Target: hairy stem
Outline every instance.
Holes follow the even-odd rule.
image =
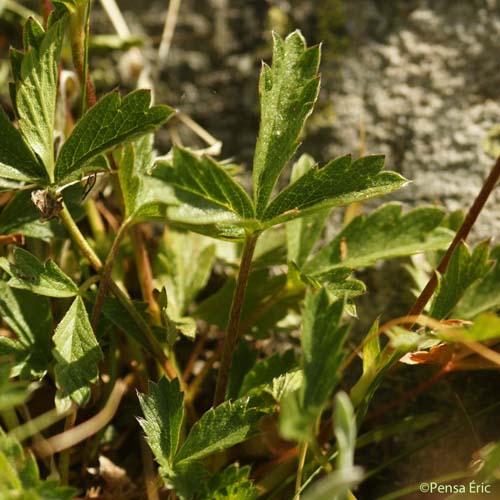
[[[227,329],[225,334],[220,367],[216,387],[213,404],[214,408],[222,403],[225,399],[232,360],[238,337],[240,322],[252,260],[259,234],[254,235],[247,235],[244,245],[239,272],[233,296]]]
[[[500,156],[496,162],[473,203],[456,235],[432,276],[407,315],[412,316],[417,316],[421,314],[435,291],[438,284],[438,280],[437,273],[444,274],[448,266],[451,257],[456,247],[467,238],[473,226],[494,188],[500,176]]]
[[[100,284],[92,312],[91,323],[94,331],[96,331],[98,326],[105,298],[109,287],[113,265],[116,259],[121,242],[127,228],[127,221],[124,221],[116,234],[102,270]]]
[[[141,315],[137,310],[131,300],[113,280],[109,280],[109,287],[117,299],[127,311],[138,327],[148,342],[151,352],[161,365],[166,375],[170,378],[175,378],[176,374],[175,370],[166,356],[161,346],[151,330],[149,326]],[[60,217],[71,237],[97,273],[103,272],[103,264],[83,235],[69,212],[63,204],[63,209],[60,213]]]

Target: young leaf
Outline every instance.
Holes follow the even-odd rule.
[[[171,117],[174,112],[171,108],[161,105],[150,107],[151,98],[149,90],[138,90],[129,94],[122,100],[117,92],[113,92],[100,99],[77,123],[71,134],[62,147],[58,156],[55,169],[55,180],[58,185],[62,185],[69,180],[77,178],[95,167],[91,164],[93,159],[117,145],[152,131]]]
[[[307,48],[305,40],[299,31],[295,31],[284,40],[273,32],[274,45],[272,67],[263,64],[259,84],[259,91],[261,102],[261,115],[260,128],[254,157],[253,172],[254,197],[257,215],[260,217],[264,212],[270,196],[281,172],[297,148],[299,136],[306,120],[311,113],[319,91],[319,82],[318,71],[320,56],[320,46]]]
[[[57,385],[65,397],[69,397],[80,406],[86,405],[90,397],[90,389],[89,385],[97,379],[98,375],[97,365],[103,357],[101,350],[93,332],[82,298],[77,297],[57,327],[53,339],[55,346],[53,352],[56,363],[54,370]]]
[[[489,310],[494,310],[500,307],[500,245],[496,245],[491,252],[490,257],[496,261],[492,269],[478,282],[469,287],[465,292],[454,311],[454,316],[462,318],[473,318],[482,312]]]
[[[179,206],[171,206],[168,211],[168,216],[171,220],[196,232],[224,239],[244,238],[244,228],[251,226],[254,215],[254,211],[251,200],[243,189],[222,166],[208,156],[200,156],[185,149],[179,148],[174,148],[172,163],[160,161],[152,174],[174,187]]]
[[[466,290],[478,280],[484,277],[491,267],[491,261],[489,261],[489,241],[484,241],[476,246],[471,254],[465,243],[461,243],[455,250],[451,258],[446,272],[441,278],[437,292],[433,301],[430,313],[431,316],[438,319],[443,319],[449,316]]]
[[[183,396],[177,379],[170,382],[163,377],[157,384],[149,381],[149,394],[138,394],[140,404],[145,418],[138,420],[145,433],[148,443],[152,450],[154,455],[162,470],[162,474],[168,474],[172,469],[175,455],[178,446],[184,413],[183,406]]]
[[[305,174],[278,194],[267,207],[261,216],[262,223],[267,227],[311,214],[317,211],[373,198],[393,192],[406,184],[407,180],[395,172],[381,172],[384,162],[383,156],[367,156],[352,162],[350,156],[345,156],[333,160],[322,168],[314,168]]]
[[[136,222],[143,220],[164,220],[166,215],[166,208],[164,203],[176,203],[171,188],[157,179],[145,174],[152,165],[153,161],[153,136],[149,134],[131,143],[126,145],[119,163],[118,175],[125,205],[125,219]]]
[[[46,179],[47,175],[43,167],[39,163],[33,153],[27,145],[19,131],[14,127],[1,107],[0,108],[0,130],[2,130],[2,140],[0,143],[0,178],[17,180],[18,181],[36,182]]]
[[[330,212],[329,208],[315,212],[310,215],[290,221],[286,225],[287,253],[289,261],[294,261],[299,268],[304,264],[319,237]],[[304,153],[294,165],[292,170],[291,181],[293,183],[312,169],[315,165],[314,159]]]
[[[38,377],[44,374],[51,359],[52,314],[49,300],[24,290],[16,290],[9,287],[5,281],[0,281],[0,315],[5,323],[16,334],[19,339],[13,347],[17,350],[16,360],[20,362],[18,368],[24,378]]]
[[[257,434],[253,427],[260,417],[260,411],[256,408],[249,408],[247,399],[239,399],[234,402],[226,402],[214,409],[207,411],[192,427],[183,445],[175,457],[176,464],[197,460],[217,452],[224,450],[244,441]]]
[[[370,265],[381,259],[395,258],[425,251],[446,248],[454,235],[448,230],[439,226],[443,216],[443,212],[436,208],[418,208],[402,215],[402,207],[394,202],[381,207],[368,216],[358,216],[345,228],[340,232],[336,238],[326,245],[304,265],[304,271],[315,274],[325,272],[331,269],[346,266],[353,268],[358,268]]]
[[[40,159],[51,181],[54,177],[54,125],[57,90],[58,66],[64,30],[65,18],[55,23],[48,29],[38,47],[33,47],[29,49],[22,59],[20,70],[20,79],[16,83],[16,106],[19,117],[19,129],[26,142]]]
[[[21,248],[17,247],[14,251],[14,258],[15,264],[11,264],[7,259],[0,257],[0,267],[12,277],[7,284],[14,288],[29,290],[37,294],[52,297],[57,297],[61,298],[74,296],[78,294],[78,288],[74,282],[50,259],[44,264],[37,259],[34,255]]]

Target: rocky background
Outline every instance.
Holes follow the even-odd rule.
[[[191,115],[224,143],[223,155],[250,166],[258,125],[257,79],[261,60],[270,57],[270,28],[284,34],[296,28],[301,28],[309,43],[323,42],[322,89],[316,112],[311,119],[301,151],[310,153],[323,162],[341,153],[385,153],[389,168],[399,171],[414,182],[392,197],[408,204],[438,203],[452,210],[469,207],[492,163],[492,158],[486,154],[484,144],[492,127],[500,123],[500,73],[497,68],[500,51],[500,2],[496,0],[289,0],[183,0],[167,64],[159,76],[158,97]],[[147,34],[157,43],[163,28],[166,1],[118,1],[134,34]],[[496,237],[500,226],[500,193],[498,189],[477,224],[475,238]],[[109,21],[95,8],[96,28],[109,33]],[[104,86],[113,86],[113,74],[104,66],[101,73]],[[122,77],[129,77],[127,68],[133,61],[121,58]],[[155,52],[146,48],[142,51],[154,59]]]

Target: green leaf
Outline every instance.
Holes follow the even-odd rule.
[[[259,491],[254,486],[249,478],[250,471],[250,467],[246,466],[241,468],[236,464],[232,464],[221,472],[215,474],[205,486],[203,492],[200,497],[200,500],[256,500],[260,495]]]
[[[151,98],[149,90],[138,90],[129,94],[122,100],[117,92],[113,92],[100,99],[77,123],[71,134],[62,147],[57,160],[55,170],[55,177],[57,184],[61,185],[70,180],[75,179],[87,172],[97,168],[92,163],[93,159],[117,145],[152,131],[171,117],[174,112],[171,108],[161,105],[150,107]]]
[[[490,310],[497,310],[500,306],[500,245],[496,245],[491,252],[490,257],[496,261],[491,270],[478,282],[470,286],[463,295],[454,311],[454,316],[469,319],[474,317],[483,312]]]
[[[52,314],[49,300],[24,290],[16,290],[9,287],[5,281],[0,281],[0,314],[3,320],[17,336],[19,345],[13,347],[18,348],[20,359],[16,356],[20,364],[18,368],[24,378],[39,377],[44,374],[51,359]]]
[[[254,158],[253,173],[254,196],[257,215],[262,216],[274,187],[281,172],[298,147],[298,139],[306,120],[311,113],[319,92],[319,83],[318,70],[320,58],[320,46],[307,48],[305,40],[299,31],[295,31],[283,41],[279,35],[273,33],[274,45],[272,67],[263,64],[259,85],[259,91],[261,103],[261,113],[260,128]]]
[[[465,243],[462,242],[454,251],[452,255],[445,274],[441,277],[438,289],[434,298],[430,311],[431,316],[438,319],[443,319],[447,317],[452,313],[454,308],[469,287],[487,274],[491,267],[491,261],[489,261],[489,242],[485,241],[478,244],[471,253]]]
[[[253,389],[265,384],[272,383],[273,380],[286,372],[290,371],[296,364],[294,352],[291,348],[282,355],[277,353],[263,360],[257,362],[245,376],[239,391],[239,397],[246,395]]]
[[[340,368],[344,355],[342,348],[348,332],[348,325],[339,325],[345,305],[343,300],[330,303],[326,289],[310,290],[306,292],[301,341],[303,357],[302,359],[303,383],[301,388],[282,399],[281,406],[280,431],[285,438],[300,441],[308,441],[312,439],[314,425],[321,414],[326,403],[331,393],[338,383],[341,376]]]
[[[482,342],[500,338],[500,317],[491,313],[483,313],[475,319],[473,325],[463,328],[461,337],[466,341]],[[452,335],[447,335],[445,330],[437,336],[448,341],[452,341],[456,338]]]
[[[58,68],[61,48],[64,32],[65,19],[61,19],[53,24],[47,31],[39,45],[28,50],[21,63],[20,78],[16,83],[16,106],[19,117],[19,129],[26,142],[39,158],[51,180],[54,174],[54,130],[57,90]]]
[[[145,433],[147,441],[152,450],[154,455],[162,470],[162,474],[168,474],[172,469],[175,455],[179,442],[184,412],[183,405],[183,396],[177,379],[170,382],[163,377],[157,384],[149,381],[149,394],[139,394],[139,401],[145,418],[138,420]]]
[[[240,239],[244,237],[244,228],[255,225],[254,216],[254,210],[250,198],[243,189],[219,163],[207,156],[200,156],[185,149],[179,148],[174,148],[172,162],[159,161],[152,175],[161,179],[169,185],[174,187],[177,200],[177,206],[171,206],[168,210],[169,219],[196,232],[223,239]]]
[[[95,337],[82,298],[77,297],[57,327],[53,339],[55,346],[53,352],[56,362],[55,368],[54,368],[57,386],[62,392],[64,396],[68,396],[80,406],[86,405],[90,397],[90,383],[96,381],[98,376],[97,364],[102,360],[103,356],[98,343]]]
[[[248,399],[239,399],[234,402],[228,401],[217,407],[206,412],[192,427],[183,445],[175,457],[175,463],[180,463],[194,461],[231,447],[248,439],[257,433],[253,427],[260,417],[260,411],[256,408],[248,408]]]
[[[0,177],[19,181],[36,182],[40,179],[46,179],[46,173],[35,157],[30,149],[26,144],[21,134],[11,123],[8,117],[0,106],[0,130],[2,130],[2,140],[0,143]]]
[[[158,289],[165,287],[169,301],[169,311],[173,311],[178,315],[184,315],[200,291],[206,286],[214,264],[216,248],[212,240],[199,234],[169,230],[165,234],[161,241],[154,267],[155,284]]]
[[[34,255],[21,248],[17,247],[14,251],[14,264],[12,264],[6,259],[0,256],[0,267],[12,277],[7,284],[14,288],[29,290],[37,294],[52,297],[57,297],[61,298],[74,296],[78,294],[78,288],[74,282],[50,259],[44,264],[37,259]]]
[[[37,463],[35,458],[30,451],[24,451],[19,442],[13,438],[5,435],[0,429],[0,469],[2,472],[0,479],[0,498],[8,500],[12,499],[35,500],[70,500],[74,498],[77,492],[74,488],[67,486],[60,486],[55,480],[41,480]]]
[[[264,211],[261,218],[266,228],[268,227],[316,212],[316,211],[374,198],[390,193],[405,185],[407,181],[397,173],[391,172],[381,172],[384,162],[384,156],[367,156],[352,162],[350,156],[345,156],[333,160],[322,168],[314,168],[305,174],[278,194]]]
[[[33,391],[37,386],[37,384],[31,384],[27,381],[16,381],[9,379],[16,374],[14,374],[11,366],[11,360],[4,358],[0,357],[0,412],[7,410],[13,409],[14,407],[23,403],[28,399]],[[4,337],[0,337],[1,341]]]
[[[304,270],[314,274],[321,273],[331,269],[345,266],[355,268],[371,265],[379,260],[405,256],[425,251],[447,248],[453,237],[453,232],[439,226],[443,216],[443,212],[436,208],[427,207],[415,209],[403,215],[401,205],[394,203],[389,203],[376,210],[368,216],[358,216],[329,243],[325,246],[305,264]]]
[[[325,290],[308,291],[306,295],[301,342],[303,355],[304,384],[303,401],[304,408],[316,414],[322,409],[328,398],[340,379],[341,374],[339,369],[344,356],[342,349],[348,330],[348,325],[339,325],[343,310],[343,301],[338,301],[331,304]]]
[[[287,253],[289,261],[294,261],[299,268],[304,264],[318,239],[324,226],[326,220],[330,213],[330,209],[323,209],[305,217],[294,219],[286,224]],[[304,153],[294,165],[292,170],[291,183],[295,182],[314,167],[315,163],[313,158]]]
[[[153,134],[149,134],[125,146],[119,165],[118,175],[124,200],[126,220],[137,222],[144,220],[164,220],[166,215],[166,208],[163,203],[176,202],[171,189],[156,178],[144,175],[153,163]]]

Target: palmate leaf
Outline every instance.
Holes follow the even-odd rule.
[[[471,253],[465,243],[461,243],[455,250],[452,255],[445,274],[441,277],[439,285],[431,306],[430,313],[431,316],[438,319],[443,319],[449,316],[468,288],[480,279],[484,277],[492,267],[492,263],[489,259],[489,242],[485,241],[478,244]]]
[[[61,298],[74,296],[78,294],[78,288],[74,282],[50,259],[44,264],[37,259],[34,255],[21,248],[14,249],[14,264],[11,264],[6,258],[0,257],[0,267],[12,277],[7,284],[14,288],[24,289],[29,290],[37,294],[52,297],[57,297]]]
[[[310,170],[278,194],[266,208],[261,217],[264,227],[268,227],[316,212],[316,211],[374,198],[395,191],[407,183],[406,179],[394,172],[381,172],[384,162],[383,156],[369,156],[363,157],[353,162],[350,156],[345,156],[333,160],[322,168],[314,168]]]
[[[19,337],[16,341],[0,336],[0,352],[4,351],[7,346],[18,363],[17,369],[23,378],[39,377],[44,374],[52,357],[51,353],[52,345],[51,339],[52,333],[52,315],[50,303],[47,298],[38,296],[28,291],[12,289],[5,281],[0,281],[0,315],[5,324]]]
[[[228,401],[215,408],[208,411],[193,425],[185,441],[175,457],[176,464],[195,461],[238,444],[256,435],[257,433],[254,426],[262,414],[257,408],[249,407],[247,398],[232,402]]]
[[[150,92],[146,90],[138,90],[129,94],[122,100],[118,92],[113,92],[100,99],[77,123],[71,134],[61,148],[55,167],[55,179],[57,184],[61,185],[70,180],[78,177],[91,170],[97,170],[96,166],[91,164],[95,158],[119,144],[145,134],[154,130],[173,115],[174,110],[164,105],[157,105],[150,108],[151,98]]]
[[[374,264],[377,260],[405,256],[429,250],[434,250],[446,248],[453,237],[453,232],[439,226],[444,214],[440,209],[429,207],[415,209],[403,215],[401,205],[394,203],[390,203],[381,207],[368,216],[358,216],[329,243],[325,246],[304,265],[304,271],[313,274],[319,274],[335,268],[345,267],[358,268]]]
[[[52,24],[41,40],[39,35],[28,36],[28,41],[38,46],[27,49],[27,53],[22,58],[15,83],[15,93],[16,109],[19,116],[19,129],[26,142],[38,157],[45,168],[48,178],[52,180],[54,172],[54,128],[57,88],[58,66],[64,30],[65,18]]]
[[[295,31],[284,40],[278,34],[272,33],[274,42],[272,67],[263,64],[259,85],[259,91],[261,102],[261,115],[260,128],[254,157],[253,172],[254,195],[256,210],[259,217],[263,214],[272,191],[281,172],[298,147],[298,139],[306,119],[311,113],[319,91],[319,82],[318,71],[320,56],[320,46],[307,48],[305,40],[299,31]]]
[[[174,462],[173,460],[178,447],[184,412],[183,405],[184,396],[181,392],[178,380],[169,381],[163,378],[156,384],[149,381],[149,394],[139,394],[139,401],[145,418],[138,420],[145,433],[148,443],[151,448],[156,459],[162,469],[163,474],[168,475],[172,470]]]
[[[0,177],[6,179],[10,179],[18,181],[35,181],[42,180],[47,178],[47,174],[36,158],[31,150],[27,145],[19,131],[14,127],[1,107],[0,108],[0,129],[2,132],[2,139],[0,142]]]
[[[56,363],[54,370],[56,379],[56,383],[64,398],[68,397],[80,406],[86,405],[90,397],[90,383],[94,382],[98,376],[97,364],[102,360],[103,355],[92,329],[82,298],[77,297],[57,327],[53,339],[55,346],[53,353]]]
[[[243,239],[245,232],[245,227],[251,227],[254,216],[254,211],[252,203],[248,195],[223,167],[210,157],[198,155],[185,149],[176,147],[173,151],[173,158],[171,162],[163,161],[158,162],[153,175],[174,187],[178,204],[168,209],[168,216],[172,221],[196,232],[224,239]]]

